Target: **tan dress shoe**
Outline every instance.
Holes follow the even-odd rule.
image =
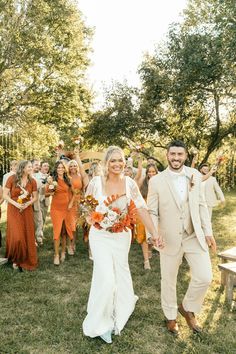
[[[166,323],[168,331],[175,335],[178,335],[179,334],[179,330],[178,325],[176,321],[177,320],[166,320]]]
[[[200,333],[202,330],[198,322],[195,317],[194,313],[189,311],[185,311],[185,310],[182,304],[180,304],[178,308],[178,310],[180,313],[185,319],[190,329],[191,329],[196,333]]]

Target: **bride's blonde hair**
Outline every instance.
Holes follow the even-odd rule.
[[[109,161],[110,161],[113,154],[113,153],[117,153],[116,152],[120,154],[125,164],[125,158],[123,150],[120,147],[116,146],[109,146],[105,153],[104,159],[103,161],[104,175],[107,180],[108,174],[108,167]]]

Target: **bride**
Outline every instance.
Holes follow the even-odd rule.
[[[83,323],[83,331],[86,336],[93,337],[99,336],[107,343],[112,343],[112,334],[119,334],[125,325],[133,311],[138,298],[134,293],[128,261],[128,256],[131,240],[131,231],[111,232],[104,227],[99,229],[92,225],[90,229],[89,238],[90,245],[94,263],[92,281],[87,308],[87,315]],[[88,187],[86,194],[91,195],[98,201],[100,208],[105,207],[107,198],[112,195],[121,196],[117,201],[116,207],[123,210],[133,201],[137,209],[139,216],[149,232],[152,236],[152,242],[159,247],[163,247],[162,241],[157,236],[157,232],[148,213],[146,204],[142,197],[136,184],[130,177],[124,176],[125,159],[123,151],[118,147],[114,146],[110,146],[105,154],[104,163],[104,177],[97,176],[92,179]]]

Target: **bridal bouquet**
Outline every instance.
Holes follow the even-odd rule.
[[[125,231],[132,228],[136,221],[136,208],[134,202],[131,200],[130,204],[124,206],[124,203],[120,202],[123,196],[113,195],[107,198],[102,204],[98,204],[98,201],[91,196],[89,194],[88,196],[80,200],[80,222],[87,222],[87,224],[92,225],[98,229],[103,229],[110,232],[115,233]]]

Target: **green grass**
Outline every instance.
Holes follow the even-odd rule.
[[[23,272],[13,271],[9,265],[0,266],[0,354],[8,354],[12,353],[23,354],[68,354],[104,353],[110,354],[121,353],[144,354],[201,354],[208,353],[231,354],[236,353],[236,310],[225,303],[224,293],[220,287],[220,276],[217,265],[220,261],[216,256],[212,256],[214,275],[214,280],[207,294],[202,312],[199,319],[204,328],[203,335],[193,335],[186,325],[183,319],[179,318],[181,335],[177,338],[167,333],[160,304],[160,278],[159,257],[155,254],[151,261],[152,268],[150,272],[142,270],[142,257],[141,248],[136,244],[132,245],[130,255],[130,264],[135,292],[140,297],[134,312],[120,336],[115,336],[112,345],[105,344],[98,338],[92,339],[82,336],[82,322],[86,314],[86,307],[90,285],[92,269],[92,263],[88,258],[87,248],[80,238],[75,256],[68,258],[64,264],[59,267],[53,266],[53,253],[52,230],[49,222],[45,230],[46,241],[39,251],[40,267],[34,272]],[[224,209],[218,208],[214,213],[214,229],[219,251],[236,245],[236,192],[227,193],[227,204]],[[180,302],[185,292],[188,284],[188,267],[184,261],[179,274],[178,287],[178,297]],[[0,252],[3,256],[4,249]],[[5,227],[4,222],[1,227]]]

